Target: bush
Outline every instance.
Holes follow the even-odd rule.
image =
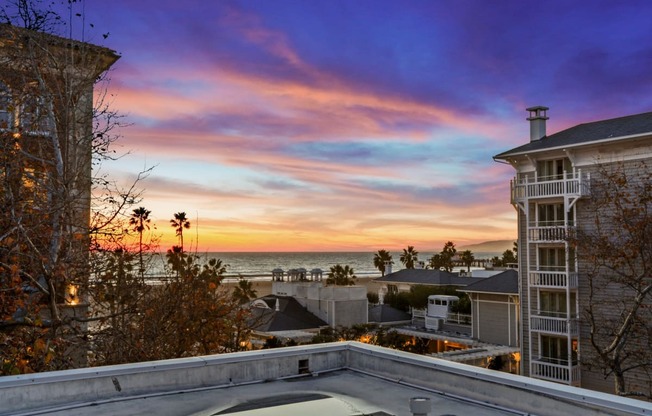
[[[389,293],[385,296],[384,303],[388,304],[393,308],[405,311],[409,311],[410,305],[410,294],[407,292],[399,292],[397,293]]]
[[[379,303],[379,296],[377,293],[373,292],[368,292],[367,295],[368,302],[375,305]]]

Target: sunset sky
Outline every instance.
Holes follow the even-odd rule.
[[[150,209],[164,248],[176,242],[169,220],[175,212],[185,211],[193,224],[185,239],[201,251],[372,251],[413,246],[422,251],[439,250],[447,239],[463,245],[489,240],[512,239],[516,236],[516,212],[509,202],[509,183],[514,169],[493,161],[491,156],[529,141],[526,106],[550,106],[549,134],[586,121],[652,111],[652,1],[537,1],[361,1],[243,1],[87,0],[83,6],[86,17],[74,19],[73,30],[84,28],[84,39],[114,49],[122,56],[110,74],[114,106],[132,126],[122,129],[118,151],[131,153],[103,169],[125,184],[144,168],[156,167],[140,186],[145,190],[142,205]]]

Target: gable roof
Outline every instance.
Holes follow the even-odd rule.
[[[398,283],[445,286],[447,285],[462,286],[466,286],[478,280],[477,278],[467,277],[460,277],[456,274],[438,270],[428,269],[403,269],[379,278],[375,279],[376,282],[389,283]]]
[[[469,285],[459,291],[465,292],[482,293],[486,293],[509,294],[509,295],[518,294],[518,271],[514,269],[510,269],[503,272],[481,280]]]
[[[294,298],[287,296],[281,296],[271,295],[257,299],[264,301],[270,308],[256,307],[251,308],[252,316],[252,321],[255,330],[263,332],[272,332],[319,328],[328,325],[327,323],[310,312],[305,308]],[[279,310],[276,310],[276,304],[278,300]]]
[[[570,148],[591,143],[612,141],[648,135],[652,136],[652,112],[645,113],[580,124],[553,134],[512,149],[494,156],[494,159],[503,160],[510,156],[535,153],[541,151],[559,148]]]

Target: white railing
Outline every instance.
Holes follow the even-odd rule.
[[[573,235],[575,227],[567,226],[532,226],[528,228],[528,238],[530,242],[563,242]]]
[[[530,286],[542,288],[564,288],[568,287],[573,289],[578,287],[578,274],[575,272],[542,271],[541,271],[529,271],[530,282]]]
[[[412,312],[412,317],[415,318],[425,318],[427,310],[425,309],[414,309],[413,307]]]
[[[511,195],[512,203],[521,202],[528,198],[574,196],[580,197],[588,195],[590,190],[590,176],[581,174],[581,170],[571,172],[566,172],[562,175],[551,177],[537,177],[531,178],[527,176],[520,180],[516,178],[511,181]]]
[[[463,325],[471,325],[471,315],[467,314],[453,313],[449,313],[446,321],[447,323],[451,323]]]
[[[578,322],[576,318],[556,317],[536,315],[531,317],[531,330],[539,332],[549,333],[550,334],[578,336]]]
[[[580,377],[580,369],[579,365],[572,365],[556,364],[548,362],[534,360],[531,364],[531,376],[536,378],[573,385],[579,385]]]
[[[445,322],[450,323],[464,325],[471,325],[471,315],[452,312],[448,312]],[[430,320],[432,322],[439,319],[444,319],[443,317],[439,317],[427,316],[427,309],[412,309],[412,318],[425,318],[427,323]]]

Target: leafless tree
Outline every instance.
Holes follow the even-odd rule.
[[[586,203],[590,217],[577,222],[589,224],[582,228],[572,240],[577,249],[580,276],[588,286],[588,297],[580,300],[581,318],[589,324],[588,347],[583,349],[581,354],[583,366],[602,371],[605,377],[613,377],[615,393],[620,395],[652,397],[652,343],[652,303],[650,294],[652,290],[652,174],[648,166],[641,162],[626,162],[600,166],[598,171],[592,178],[592,196]]]
[[[98,164],[115,156],[110,147],[117,137],[115,128],[120,126],[120,116],[110,108],[105,89],[95,95],[97,84],[104,82],[107,69],[118,59],[118,55],[109,49],[46,33],[63,22],[53,9],[38,9],[39,1],[17,0],[0,7],[0,77],[0,301],[2,305],[0,319],[0,374],[70,367],[76,358],[82,359],[83,353],[75,354],[75,343],[85,352],[87,317],[83,307],[90,289],[90,255],[92,247],[100,247],[99,240],[122,233],[125,213],[140,198],[136,185],[121,190],[105,177],[94,177]]]

